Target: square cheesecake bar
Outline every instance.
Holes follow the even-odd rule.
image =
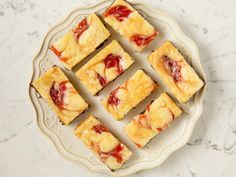
[[[101,44],[110,36],[109,32],[105,27],[96,14],[92,14],[85,18],[79,22],[76,26],[65,35],[52,44],[50,48],[58,57],[65,65],[68,69],[70,69],[90,54]]]
[[[43,75],[32,83],[32,85],[44,99],[48,104],[55,112],[58,117],[59,117],[61,122],[66,125],[68,125],[79,115],[85,110],[88,108],[88,105],[75,89],[66,76],[60,68],[56,66],[55,66],[50,69]]]
[[[133,7],[123,0],[116,0],[103,14],[104,19],[106,23],[107,23],[128,40],[136,49],[136,50],[141,51],[149,44],[150,44],[153,39],[159,34],[158,30],[157,30],[140,15]]]
[[[148,59],[152,66],[159,74],[161,78],[167,86],[173,93],[176,98],[177,98],[179,102],[183,103],[188,101],[204,84],[203,82],[196,73],[192,67],[188,64],[184,58],[178,51],[171,43],[170,41],[166,41],[161,47],[153,52],[148,58]]]
[[[131,157],[132,153],[129,149],[114,136],[112,134],[101,122],[92,115],[91,114],[88,118],[79,125],[77,127],[74,131],[74,134],[78,137],[79,137],[81,141],[99,157],[101,161],[107,165],[112,171],[114,171],[118,169]]]
[[[170,97],[165,93],[163,93],[160,97],[146,107],[146,110],[141,114],[135,117],[134,118],[124,129],[124,131],[131,140],[134,143],[140,148],[144,146],[153,138],[157,135],[163,130],[167,128],[177,117],[181,115],[182,112]]]
[[[117,120],[121,120],[126,114],[143,100],[155,90],[156,90],[158,86],[156,84],[151,78],[151,77],[146,74],[143,70],[138,70],[134,75],[109,94],[109,96],[102,100],[102,103],[109,113]]]
[[[80,69],[75,73],[80,80],[86,87],[91,94],[94,95],[99,91],[104,88],[107,84],[116,78],[122,73],[129,67],[133,64],[134,61],[131,58],[128,53],[127,54],[121,46],[120,46],[118,42],[114,40],[108,45],[103,49],[94,57],[86,64]]]

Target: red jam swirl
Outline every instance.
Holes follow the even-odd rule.
[[[110,54],[105,58],[104,62],[105,64],[105,68],[108,69],[114,67],[118,68],[117,69],[118,74],[122,73],[124,71],[121,65],[121,57],[117,55]]]
[[[125,6],[121,5],[117,5],[117,6],[112,7],[106,10],[104,14],[105,17],[112,15],[113,16],[120,22],[121,22],[127,18],[128,18],[128,16],[133,12]]]
[[[124,148],[124,145],[120,144],[118,144],[114,149],[108,152],[100,152],[100,156],[103,161],[104,161],[110,156],[114,157],[118,163],[122,163],[123,159],[121,153],[121,152]]]
[[[60,57],[62,52],[59,51],[52,45],[50,48],[55,54],[56,55],[59,57]]]
[[[78,23],[77,27],[72,30],[73,33],[76,39],[78,40],[79,38],[85,30],[87,30],[89,26],[87,22],[87,19],[83,19],[82,21]]]
[[[97,73],[97,79],[98,79],[101,86],[104,87],[107,83],[107,82],[106,78],[102,77],[101,75]]]
[[[182,78],[181,75],[181,66],[177,64],[179,63],[176,61],[171,60],[168,56],[164,55],[163,54],[162,59],[164,63],[164,66],[168,73],[169,72],[170,74],[173,78],[175,83],[179,82],[179,80],[180,82]]]
[[[135,123],[142,127],[146,128],[151,129],[151,127],[148,115],[144,114],[140,114],[134,121],[135,121]]]
[[[92,129],[97,133],[100,134],[103,132],[108,132],[107,128],[102,125],[103,124],[97,124],[99,125],[94,125]]]
[[[149,112],[150,112],[150,108],[151,104],[149,104],[146,106],[146,110]]]
[[[64,51],[59,51],[52,45],[50,48],[54,53],[61,61],[66,62],[67,60],[67,58],[66,57],[62,57],[62,52]]]
[[[117,106],[119,104],[120,100],[117,96],[117,91],[119,90],[118,89],[114,90],[111,92],[107,102],[108,102],[108,104]]]
[[[168,128],[169,124],[167,122],[166,125],[165,123],[163,127],[159,127],[158,126],[157,131],[160,132],[164,130],[167,128]]]
[[[158,34],[156,30],[152,35],[148,36],[145,35],[135,34],[131,37],[131,41],[132,41],[138,46],[145,46],[149,44],[157,35]]]
[[[121,65],[121,57],[117,55],[109,54],[104,60],[105,69],[107,69],[115,67],[117,71],[118,74],[120,74],[124,71]],[[98,79],[101,86],[104,87],[108,83],[106,78],[104,75],[104,77],[97,73],[97,79]]]
[[[65,109],[64,107],[64,103],[65,91],[67,90],[66,83],[69,81],[64,81],[59,84],[54,81],[51,87],[49,92],[53,102],[58,108],[62,110]]]

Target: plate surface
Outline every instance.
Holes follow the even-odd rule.
[[[102,48],[115,38],[133,58],[136,63],[130,68],[126,72],[100,92],[99,96],[91,96],[76,78],[74,72],[64,70],[76,88],[91,106],[84,114],[80,116],[69,126],[62,126],[53,112],[46,103],[33,88],[29,87],[29,94],[36,111],[37,121],[38,126],[43,133],[53,142],[57,150],[62,156],[76,164],[81,164],[93,171],[98,172],[102,172],[118,176],[122,176],[131,174],[141,170],[157,167],[173,152],[186,144],[191,135],[193,129],[196,122],[200,116],[202,111],[203,98],[205,87],[201,90],[186,104],[178,105],[184,110],[184,114],[172,124],[172,126],[163,132],[149,143],[144,149],[138,149],[130,142],[123,132],[123,127],[136,115],[143,111],[145,107],[151,100],[156,99],[165,90],[172,96],[165,86],[164,86],[156,72],[152,69],[147,60],[147,56],[155,49],[161,45],[166,39],[171,40],[182,53],[204,81],[206,79],[205,74],[201,65],[198,50],[193,41],[185,35],[175,21],[165,13],[151,9],[143,4],[133,2],[132,5],[152,24],[160,31],[160,36],[149,46],[141,54],[134,51],[130,44],[127,43],[125,39],[108,27],[113,36],[105,43]],[[114,134],[126,144],[134,153],[133,157],[118,171],[112,172],[92,154],[72,132],[76,125],[87,117],[91,113],[104,122]],[[107,95],[111,90],[115,88],[132,75],[139,68],[144,69],[160,85],[159,89],[148,97],[140,104],[136,108],[129,112],[123,120],[118,122],[109,115],[100,103],[100,99]],[[77,9],[70,13],[68,17],[59,24],[52,28],[46,35],[40,50],[33,62],[33,73],[31,82],[35,80],[47,70],[55,64],[65,68],[48,48],[53,42],[64,34],[75,25],[75,23],[84,17],[94,12],[100,14],[113,2],[109,0],[90,7]],[[99,49],[79,64],[73,71],[75,71],[84,64],[101,49]]]

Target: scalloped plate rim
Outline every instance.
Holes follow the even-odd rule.
[[[30,100],[35,110],[36,116],[37,126],[40,130],[54,145],[61,156],[70,161],[76,164],[80,164],[84,166],[90,170],[94,172],[100,172],[117,176],[129,175],[139,171],[154,168],[160,165],[175,151],[179,149],[186,144],[190,137],[197,121],[200,117],[203,107],[203,99],[206,88],[206,76],[200,61],[200,58],[197,46],[182,30],[175,20],[167,14],[162,12],[162,11],[151,8],[145,4],[140,2],[131,2],[132,4],[139,5],[147,9],[148,9],[154,13],[160,14],[168,19],[175,27],[174,31],[178,31],[179,35],[183,38],[188,41],[194,49],[197,60],[195,60],[195,64],[197,62],[198,67],[201,73],[200,73],[202,77],[205,81],[205,85],[203,89],[197,94],[201,94],[199,100],[198,110],[194,117],[193,116],[191,120],[187,130],[185,130],[182,136],[176,142],[169,146],[164,150],[162,152],[159,156],[159,158],[152,161],[142,163],[133,165],[139,166],[142,165],[139,169],[134,169],[126,172],[125,173],[126,169],[122,169],[115,172],[108,171],[103,168],[99,168],[100,166],[96,168],[93,164],[90,164],[90,162],[86,162],[86,159],[82,158],[79,162],[72,159],[66,156],[65,154],[68,153],[64,148],[57,136],[54,135],[45,125],[40,123],[39,116],[39,111],[36,107],[36,103],[34,101],[31,84],[29,87],[29,94]],[[53,30],[62,25],[71,18],[75,12],[82,10],[90,10],[102,5],[108,3],[112,2],[114,0],[106,0],[97,4],[85,7],[76,8],[67,15],[66,18],[55,25],[48,31],[43,39],[41,46],[38,53],[34,58],[32,63],[33,67],[32,76],[30,82],[31,83],[36,73],[35,64],[39,58],[47,40],[49,35]],[[84,162],[80,162],[84,160]]]

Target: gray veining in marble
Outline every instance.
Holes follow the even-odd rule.
[[[207,74],[208,82],[208,86],[204,104],[204,111],[194,130],[193,134],[187,145],[182,148],[172,155],[158,168],[134,174],[133,177],[149,176],[174,177],[236,177],[236,171],[235,165],[236,161],[236,49],[234,42],[236,39],[236,13],[235,9],[236,5],[236,0],[188,0],[147,0],[142,1],[169,14],[176,19],[186,34],[190,36],[197,44],[199,48],[203,66]],[[72,0],[68,1],[64,0],[43,0],[39,1],[33,0],[0,0],[0,7],[0,109],[1,107],[0,122],[0,177],[13,177],[13,176],[24,177],[36,176],[49,177],[53,176],[62,177],[68,176],[75,177],[84,177],[93,176],[100,177],[106,175],[93,173],[82,167],[78,167],[64,160],[56,151],[52,144],[48,142],[36,127],[35,118],[35,114],[28,97],[28,83],[31,77],[32,65],[32,59],[38,50],[45,34],[52,26],[63,18],[74,8],[88,5],[99,2],[99,0]]]

